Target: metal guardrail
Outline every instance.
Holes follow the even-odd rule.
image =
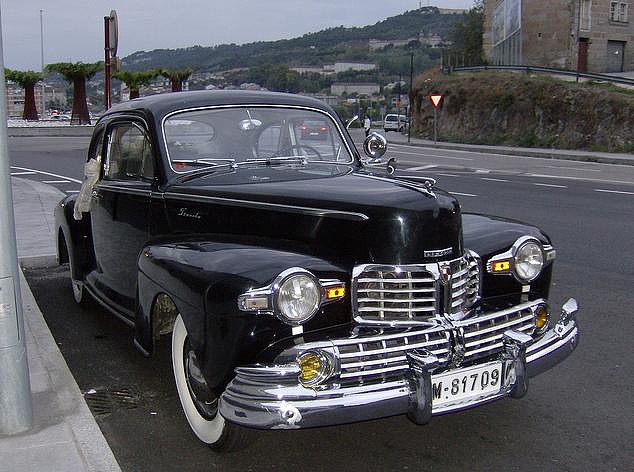
[[[484,66],[457,67],[445,68],[444,71],[447,75],[453,72],[476,72],[492,70],[503,71],[516,71],[530,73],[542,73],[554,75],[559,75],[575,77],[579,82],[579,79],[586,79],[634,86],[634,79],[603,74],[573,71],[565,69],[550,68],[542,67],[518,65],[482,65]]]

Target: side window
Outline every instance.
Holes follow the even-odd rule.
[[[104,131],[103,133],[103,129],[94,140],[93,140],[88,153],[88,160],[94,159],[101,163],[103,151]]]
[[[152,179],[154,175],[153,158],[150,143],[146,135],[138,125],[131,123],[120,123],[110,128],[108,140],[107,158],[104,173],[104,179],[113,180],[141,180]]]

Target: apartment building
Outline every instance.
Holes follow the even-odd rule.
[[[485,0],[485,20],[483,38],[485,52],[491,64],[531,65],[603,73],[629,71],[634,70],[634,24],[630,16],[630,0]]]

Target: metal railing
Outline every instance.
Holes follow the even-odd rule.
[[[493,71],[512,71],[530,73],[541,73],[553,75],[576,77],[577,81],[581,79],[594,80],[604,82],[616,83],[634,86],[634,79],[603,74],[573,71],[572,70],[552,68],[521,65],[484,65],[482,66],[458,67],[447,67],[443,69],[443,73],[450,74],[453,72],[476,72],[492,70]]]

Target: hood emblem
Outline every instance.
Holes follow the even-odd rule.
[[[447,248],[436,250],[432,250],[424,251],[424,257],[441,257],[452,254],[453,250],[452,246]]]
[[[449,263],[440,263],[439,265],[438,263],[439,270],[440,280],[443,285],[447,286],[451,278],[451,267]]]

